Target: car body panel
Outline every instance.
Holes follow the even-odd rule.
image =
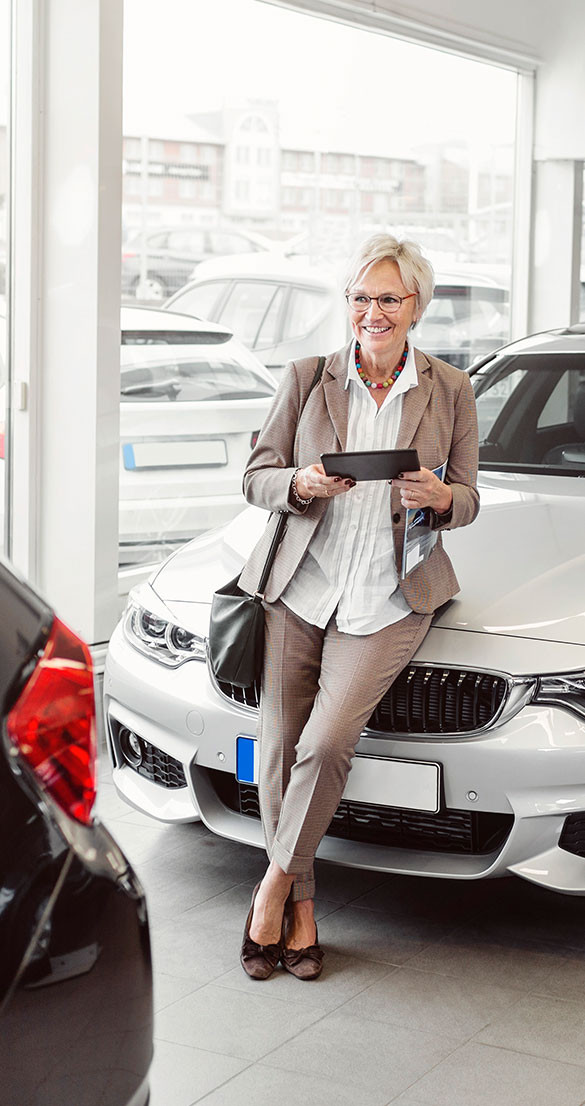
[[[35,668],[53,623],[53,611],[4,563],[0,561],[0,709],[3,717],[0,744],[0,1064],[2,1072],[1,1102],[29,1106],[79,1106],[145,1106],[148,1098],[148,1073],[152,1055],[152,978],[148,924],[143,890],[115,840],[97,819],[87,826],[73,820],[42,790],[34,773],[7,738],[5,720]]]

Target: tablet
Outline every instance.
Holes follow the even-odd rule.
[[[420,464],[416,448],[402,450],[385,450],[350,452],[328,453],[321,454],[321,461],[328,476],[341,476],[351,478],[357,481],[372,480],[388,480],[398,477],[399,473],[420,470]]]

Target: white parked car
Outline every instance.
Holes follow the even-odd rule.
[[[288,360],[341,347],[350,335],[340,281],[338,275],[269,254],[257,254],[239,257],[212,259],[199,265],[194,278],[167,301],[165,306],[217,322],[227,327],[260,358],[279,380]],[[462,369],[478,358],[502,345],[509,336],[509,294],[506,287],[489,278],[461,269],[438,273],[433,298],[414,334],[415,345]]]
[[[167,301],[165,308],[182,311],[217,322],[229,328],[248,348],[252,350],[279,381],[287,362],[292,359],[330,351],[341,346],[349,335],[346,306],[335,274],[273,254],[254,255],[209,260],[198,267],[197,276]]]
[[[497,352],[474,370],[481,436],[480,465],[481,512],[473,526],[444,534],[462,592],[438,613],[420,649],[375,710],[363,732],[344,796],[317,854],[323,859],[380,871],[469,879],[513,873],[555,890],[585,895],[585,329],[577,327],[528,338]],[[220,531],[205,535],[180,550],[134,593],[109,645],[104,684],[108,741],[116,788],[129,803],[160,821],[179,822],[202,818],[212,832],[262,847],[255,764],[258,688],[239,689],[214,681],[205,658],[211,592],[236,574],[266,522],[265,512],[250,507]],[[401,783],[405,761],[424,794],[414,810]]]
[[[234,517],[244,504],[241,488],[242,473],[255,436],[259,431],[276,389],[275,381],[258,359],[223,327],[159,309],[126,306],[121,311],[121,424],[119,545],[121,566],[153,563],[193,537]]]

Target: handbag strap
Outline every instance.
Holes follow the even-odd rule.
[[[268,552],[257,590],[254,597],[262,598],[267,581],[270,574],[277,550],[285,531],[289,512],[287,511],[281,511]],[[308,393],[305,402],[306,403],[313,390],[321,379],[326,359],[324,355],[318,358],[317,367]]]

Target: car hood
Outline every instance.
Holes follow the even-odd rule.
[[[482,473],[480,483],[481,511],[474,525],[443,534],[444,544],[452,560],[461,588],[458,596],[438,614],[433,624],[435,628],[499,635],[585,646],[585,482],[582,478]],[[213,591],[237,574],[261,533],[268,517],[264,511],[249,507],[227,526],[193,541],[173,555],[151,579],[151,586],[177,616],[190,603],[210,603]]]

